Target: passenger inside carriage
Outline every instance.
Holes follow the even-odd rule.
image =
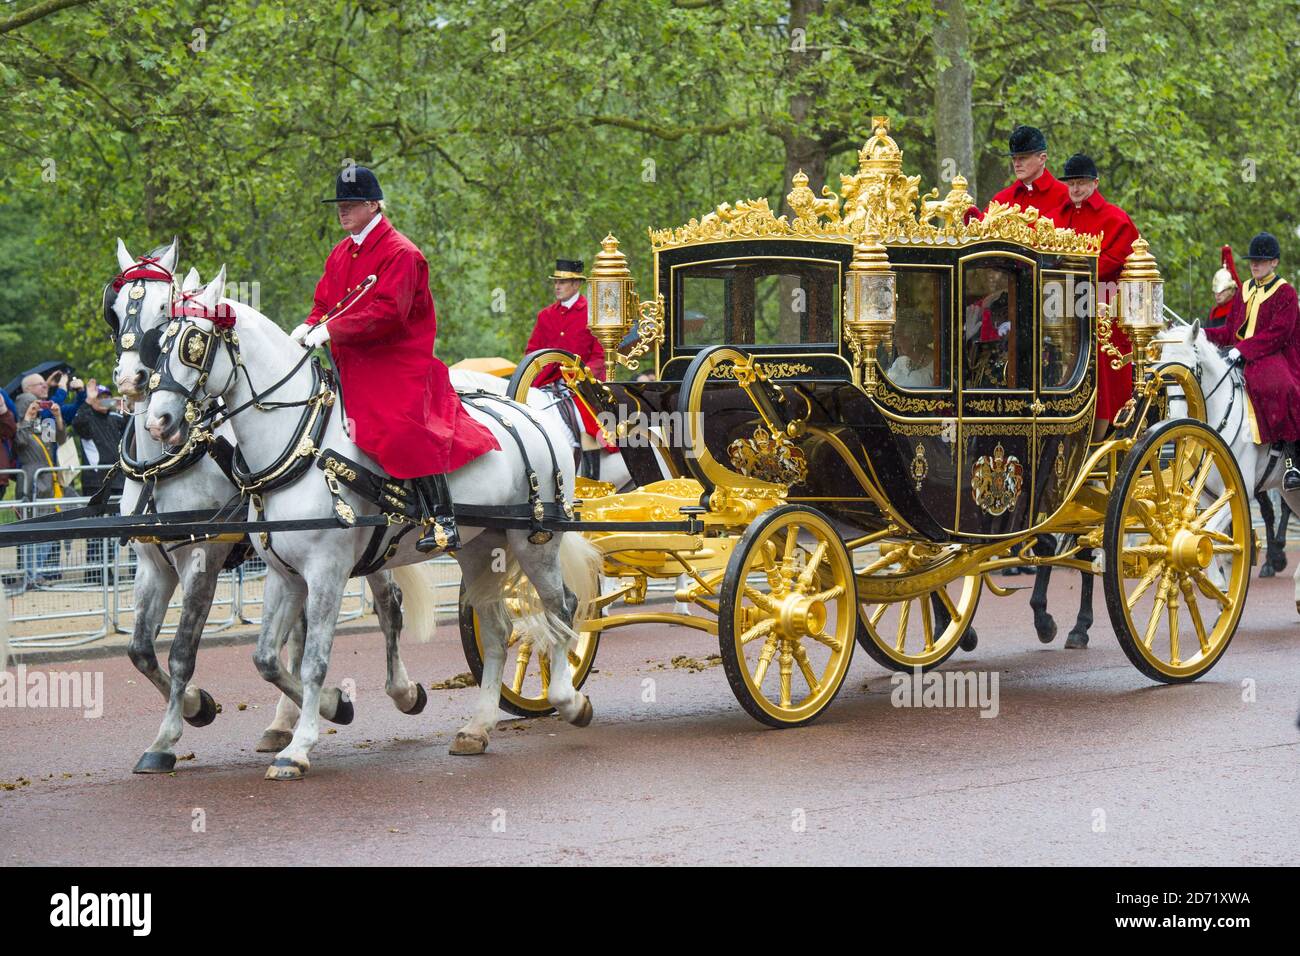
[[[935,357],[932,324],[919,309],[904,309],[899,311],[894,336],[894,343],[897,356],[888,367],[886,375],[895,385],[906,388],[932,388],[936,386]]]

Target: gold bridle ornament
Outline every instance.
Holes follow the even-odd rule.
[[[639,366],[637,359],[663,340],[664,299],[661,293],[655,300],[642,303],[634,290],[632,277],[625,255],[619,250],[619,241],[609,233],[602,242],[602,249],[595,259],[590,279],[589,329],[605,350],[606,377],[612,381],[616,367],[621,364],[634,372]],[[632,329],[635,323],[639,336],[637,343],[624,355],[618,351],[618,344]]]
[[[854,255],[846,277],[844,314],[845,336],[854,355],[853,380],[869,394],[874,395],[878,388],[878,351],[881,344],[892,345],[892,335],[896,320],[896,274],[891,271],[887,251],[869,220],[863,233],[854,245]]]

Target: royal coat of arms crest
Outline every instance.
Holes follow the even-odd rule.
[[[1015,456],[1007,456],[1000,441],[991,455],[979,456],[972,470],[972,493],[976,505],[988,514],[995,516],[1003,514],[1013,507],[1023,487],[1023,466]]]

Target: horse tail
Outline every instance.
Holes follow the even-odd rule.
[[[392,569],[391,573],[402,595],[403,630],[412,635],[421,643],[427,643],[435,635],[437,611],[435,595],[439,582],[435,566],[432,562],[426,561],[416,564],[405,565]]]
[[[577,598],[577,605],[574,614],[574,625],[589,619],[594,615],[593,603],[600,595],[600,582],[603,565],[602,554],[587,538],[576,532],[562,533],[559,551],[560,570],[566,586]]]

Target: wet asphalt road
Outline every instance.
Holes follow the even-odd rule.
[[[475,688],[433,692],[422,716],[402,716],[383,693],[384,659],[379,634],[340,636],[335,645],[331,683],[351,677],[357,684],[356,720],[321,739],[307,780],[279,785],[261,779],[270,757],[251,750],[273,712],[274,695],[251,666],[251,647],[209,647],[199,658],[198,680],[225,708],[209,728],[187,728],[177,753],[195,755],[170,776],[134,776],[129,770],[156,733],[162,701],[123,657],[41,669],[103,671],[105,708],[98,720],[70,710],[0,709],[0,786],[0,839],[0,865],[609,863],[1156,864],[1295,864],[1300,861],[1300,627],[1288,578],[1253,582],[1245,622],[1224,658],[1205,679],[1183,687],[1153,685],[1129,664],[1114,640],[1099,595],[1091,648],[1068,652],[1061,647],[1076,601],[1077,576],[1058,572],[1052,597],[1063,637],[1045,647],[1034,638],[1026,592],[1002,599],[986,595],[976,619],[981,645],[944,666],[999,672],[999,714],[987,720],[975,709],[901,709],[890,705],[891,677],[859,650],[840,696],[817,724],[797,730],[766,730],[739,710],[719,666],[695,672],[670,666],[673,656],[716,654],[715,640],[702,632],[653,625],[619,630],[606,636],[588,689],[596,709],[593,725],[579,730],[552,718],[504,722],[483,758],[450,757],[446,745],[470,713]],[[427,684],[466,670],[452,622],[430,644],[404,648],[409,672]]]

